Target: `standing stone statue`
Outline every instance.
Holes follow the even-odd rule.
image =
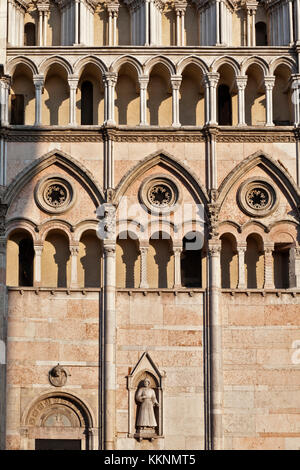
[[[137,418],[137,428],[138,432],[147,433],[154,433],[157,426],[156,417],[155,419],[154,408],[155,406],[159,407],[159,403],[157,401],[154,389],[150,388],[150,381],[147,377],[143,382],[143,386],[138,389],[136,393],[136,401],[140,403],[139,411]]]

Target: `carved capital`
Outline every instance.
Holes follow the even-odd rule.
[[[275,77],[273,76],[266,76],[264,79],[265,86],[266,90],[272,91],[271,90],[273,89],[275,82]]]
[[[105,203],[98,207],[96,214],[100,221],[97,230],[97,234],[100,239],[107,240],[115,240],[116,236],[116,208],[113,204],[109,203]]]
[[[117,82],[118,74],[114,72],[107,72],[103,74],[103,80],[104,84],[111,85],[115,85]]]
[[[180,76],[174,75],[172,76],[171,77],[171,83],[172,89],[177,90],[179,90],[182,80],[182,77]]]
[[[220,75],[219,73],[209,72],[204,76],[204,78],[208,83],[210,87],[215,88],[216,88],[220,77]]]
[[[248,77],[247,75],[245,76],[237,76],[236,78],[236,82],[238,89],[238,90],[242,91],[245,90],[247,83]]]

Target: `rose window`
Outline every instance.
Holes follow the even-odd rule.
[[[53,184],[48,187],[45,193],[45,199],[48,204],[53,207],[59,207],[63,205],[66,201],[67,197],[67,192],[66,188],[59,184]]]
[[[149,192],[149,200],[151,204],[157,207],[165,207],[169,205],[172,199],[172,193],[171,189],[167,186],[162,184],[163,185],[157,185],[152,187]]]
[[[252,188],[248,193],[246,197],[247,197],[247,202],[252,208],[257,209],[261,209],[265,208],[268,204],[269,200],[269,195],[267,191],[265,189],[261,188]]]

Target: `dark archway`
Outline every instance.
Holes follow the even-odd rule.
[[[84,81],[81,86],[81,125],[92,125],[93,123],[93,86],[91,82],[89,81]]]
[[[221,125],[232,125],[232,104],[230,92],[229,87],[226,85],[220,85],[218,88],[218,124]]]

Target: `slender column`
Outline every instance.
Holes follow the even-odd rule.
[[[295,288],[299,289],[300,287],[300,250],[299,246],[295,247],[295,246],[291,248],[290,247],[289,260],[289,287],[291,288]]]
[[[78,77],[76,76],[72,76],[68,78],[68,81],[70,89],[70,98],[69,117],[69,125],[76,125],[76,93],[78,82]]]
[[[149,46],[150,42],[150,26],[149,9],[149,4],[150,4],[149,0],[146,0],[145,3],[145,46]]]
[[[174,246],[173,250],[174,254],[174,288],[178,288],[181,287],[181,260],[182,246]]]
[[[149,247],[145,245],[140,247],[140,256],[141,254],[140,263],[140,288],[147,288],[149,287],[148,283],[147,268],[147,261],[148,251]]]
[[[79,44],[79,0],[75,0],[75,45]]]
[[[173,119],[172,126],[175,127],[180,127],[181,125],[179,119],[179,91],[182,79],[182,77],[180,76],[171,76],[172,94],[172,111]]]
[[[247,46],[249,47],[251,45],[250,40],[251,42],[250,27],[250,11],[247,7],[246,13],[247,17],[246,21],[247,25]]]
[[[182,9],[181,14],[181,46],[185,46],[185,36],[184,31],[185,15],[185,9]]]
[[[39,46],[42,46],[43,44],[43,13],[40,9],[39,11]]]
[[[255,47],[256,45],[256,39],[255,28],[255,24],[256,10],[254,9],[251,10],[252,22],[252,46]]]
[[[220,75],[219,76],[219,73],[208,72],[206,76],[209,83],[209,87],[210,91],[209,96],[210,94],[210,101],[209,99],[210,105],[210,124],[217,124],[216,113],[217,115],[216,90]]]
[[[248,77],[247,75],[245,76],[240,76],[236,77],[236,81],[238,89],[238,125],[240,126],[244,126],[246,125],[245,120],[245,90],[247,83]]]
[[[208,252],[209,258],[209,307],[210,351],[210,397],[211,401],[210,414],[210,419],[212,439],[212,446],[214,450],[221,450],[223,447],[222,410],[223,412],[223,384],[222,361],[222,319],[219,307],[219,295],[221,283],[220,262],[220,258],[221,246],[219,240],[210,240]]]
[[[220,0],[217,0],[215,6],[216,4],[216,45],[220,45]],[[207,30],[208,25],[205,25],[205,26]]]
[[[273,256],[274,244],[270,243],[265,243],[264,246],[264,289],[274,289],[274,283],[273,266],[274,262],[273,261]]]
[[[111,46],[112,46],[112,12],[110,9],[108,12],[109,17],[108,20],[108,45]]]
[[[205,125],[209,124],[210,118],[210,86],[209,81],[207,76],[204,76],[203,79],[203,83],[205,87]]]
[[[1,79],[1,122],[3,126],[5,126],[9,124],[9,100],[10,86],[11,80],[9,76],[6,76]]]
[[[275,82],[275,77],[273,76],[268,76],[270,77],[265,77],[265,81],[266,99],[266,126],[274,126],[273,119],[273,89]]]
[[[116,278],[116,208],[111,204],[107,203],[97,208],[97,216],[100,220],[97,231],[98,237],[103,240],[104,263],[103,298],[103,314],[104,336],[104,401],[105,405],[104,428],[104,444],[105,450],[113,450],[115,445],[116,400],[116,352],[115,348],[116,342],[116,321],[115,300]]]
[[[180,46],[180,12],[177,8],[176,13],[176,46]]]
[[[293,74],[292,77],[292,100],[294,111],[294,125],[295,127],[299,126],[300,122],[300,109],[299,105],[300,97],[300,75],[298,74]]]
[[[44,11],[44,23],[43,21],[44,25],[43,32],[44,37],[43,44],[45,46],[47,46],[47,33],[48,17],[48,11]]]
[[[289,0],[288,6],[289,8],[289,25],[290,45],[292,45],[294,41],[294,33],[293,28],[294,30],[293,21],[293,1],[291,0]]]
[[[149,76],[141,76],[140,78],[139,76],[140,92],[140,125],[143,126],[148,125],[147,118],[147,89],[149,80]]]
[[[77,275],[79,249],[79,245],[72,245],[71,247],[70,245],[71,259],[71,278],[70,287],[73,288],[79,287],[78,286],[78,275]]]
[[[239,273],[238,282],[238,288],[241,289],[245,289],[246,287],[245,265],[245,254],[247,249],[247,245],[241,244],[237,246],[238,256],[238,275]]]
[[[106,113],[105,120],[105,124],[110,125],[115,125],[114,114],[114,102],[115,86],[117,82],[117,75],[116,73],[108,72],[103,75],[103,79],[105,84],[105,102],[106,100],[105,107]]]
[[[113,45],[116,46],[117,44],[117,12],[114,12],[113,15]]]
[[[34,286],[37,287],[41,285],[42,279],[42,274],[41,276],[42,268],[42,260],[43,244],[41,243],[39,244],[34,244],[34,251],[35,255],[34,260]]]
[[[13,38],[12,40],[13,33],[12,35],[13,29],[13,9],[12,0],[8,0],[8,39],[8,43],[9,45],[13,45]]]
[[[42,114],[41,116],[42,110],[42,92],[44,84],[44,77],[39,75],[33,77],[33,81],[35,86],[35,126],[40,126],[42,122]]]

